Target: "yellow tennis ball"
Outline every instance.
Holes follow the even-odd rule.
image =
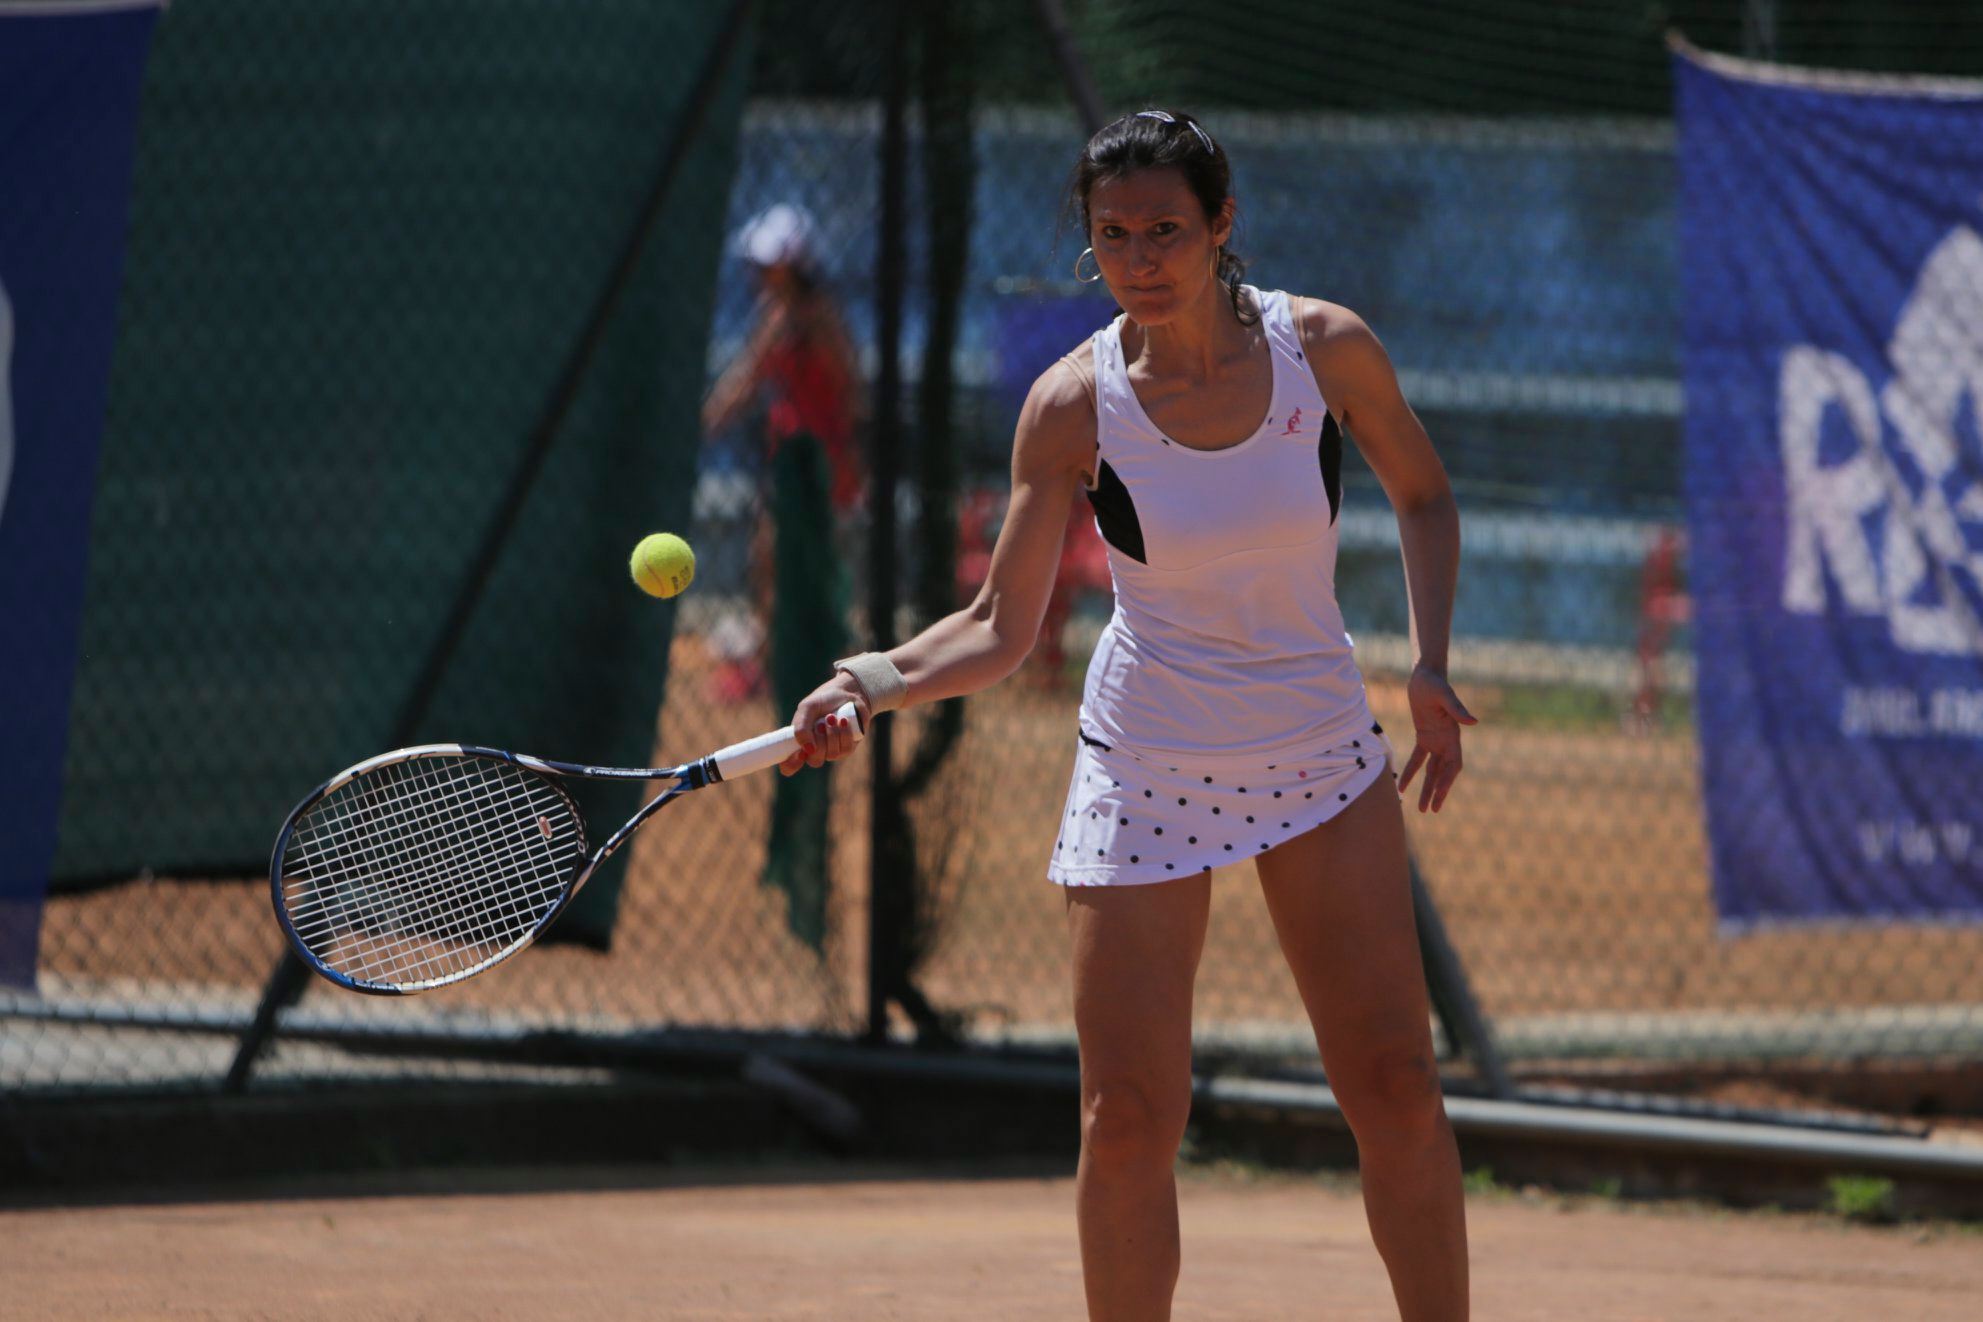
[[[672,598],[688,588],[694,578],[695,560],[693,551],[681,537],[671,533],[654,533],[643,538],[635,547],[631,557],[630,568],[633,580],[645,592],[657,598]]]

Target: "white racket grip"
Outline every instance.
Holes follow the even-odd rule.
[[[800,742],[794,731],[788,727],[732,745],[710,755],[722,779],[728,781],[776,766],[800,749]],[[852,727],[855,741],[859,742],[864,733],[855,704],[849,700],[833,714],[848,721]]]

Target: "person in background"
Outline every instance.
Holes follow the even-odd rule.
[[[764,475],[753,523],[748,572],[755,620],[734,630],[712,680],[714,699],[726,703],[744,702],[766,693],[766,666],[759,653],[768,650],[769,691],[778,710],[791,710],[844,648],[849,582],[837,541],[862,501],[864,483],[855,444],[864,410],[861,374],[843,320],[819,267],[817,226],[805,209],[781,202],[756,215],[738,232],[732,248],[751,267],[759,290],[750,330],[741,349],[720,373],[702,408],[704,437],[729,430],[762,405],[761,457]],[[824,940],[829,786],[822,780],[781,782],[774,801],[764,880],[788,893],[792,930],[817,949]]]

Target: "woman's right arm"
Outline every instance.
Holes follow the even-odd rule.
[[[932,702],[986,689],[1017,669],[1034,646],[1059,565],[1071,504],[1095,458],[1096,415],[1086,385],[1065,359],[1036,380],[1022,411],[1014,441],[1010,499],[984,584],[970,605],[940,620],[886,654],[908,683],[907,704]],[[782,766],[788,775],[802,765],[817,766],[853,751],[850,733],[819,724],[844,702],[854,701],[867,721],[866,701],[851,677],[838,673],[800,703],[793,716],[793,729],[813,733],[807,749]]]

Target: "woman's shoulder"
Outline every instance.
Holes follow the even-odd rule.
[[[1364,319],[1346,306],[1316,297],[1289,292],[1285,296],[1288,301],[1290,316],[1306,343],[1319,348],[1334,342],[1374,337]]]
[[[1350,308],[1318,298],[1289,295],[1291,312],[1317,384],[1333,408],[1387,381],[1395,391],[1395,375],[1386,351],[1366,321]]]
[[[1023,416],[1029,416],[1034,422],[1061,425],[1084,423],[1091,426],[1096,415],[1096,365],[1094,344],[1089,339],[1063,355],[1037,377],[1029,392]]]
[[[1037,457],[1046,458],[1052,467],[1085,467],[1094,449],[1098,416],[1095,398],[1093,345],[1087,341],[1049,365],[1034,381],[1021,412],[1015,445]]]

